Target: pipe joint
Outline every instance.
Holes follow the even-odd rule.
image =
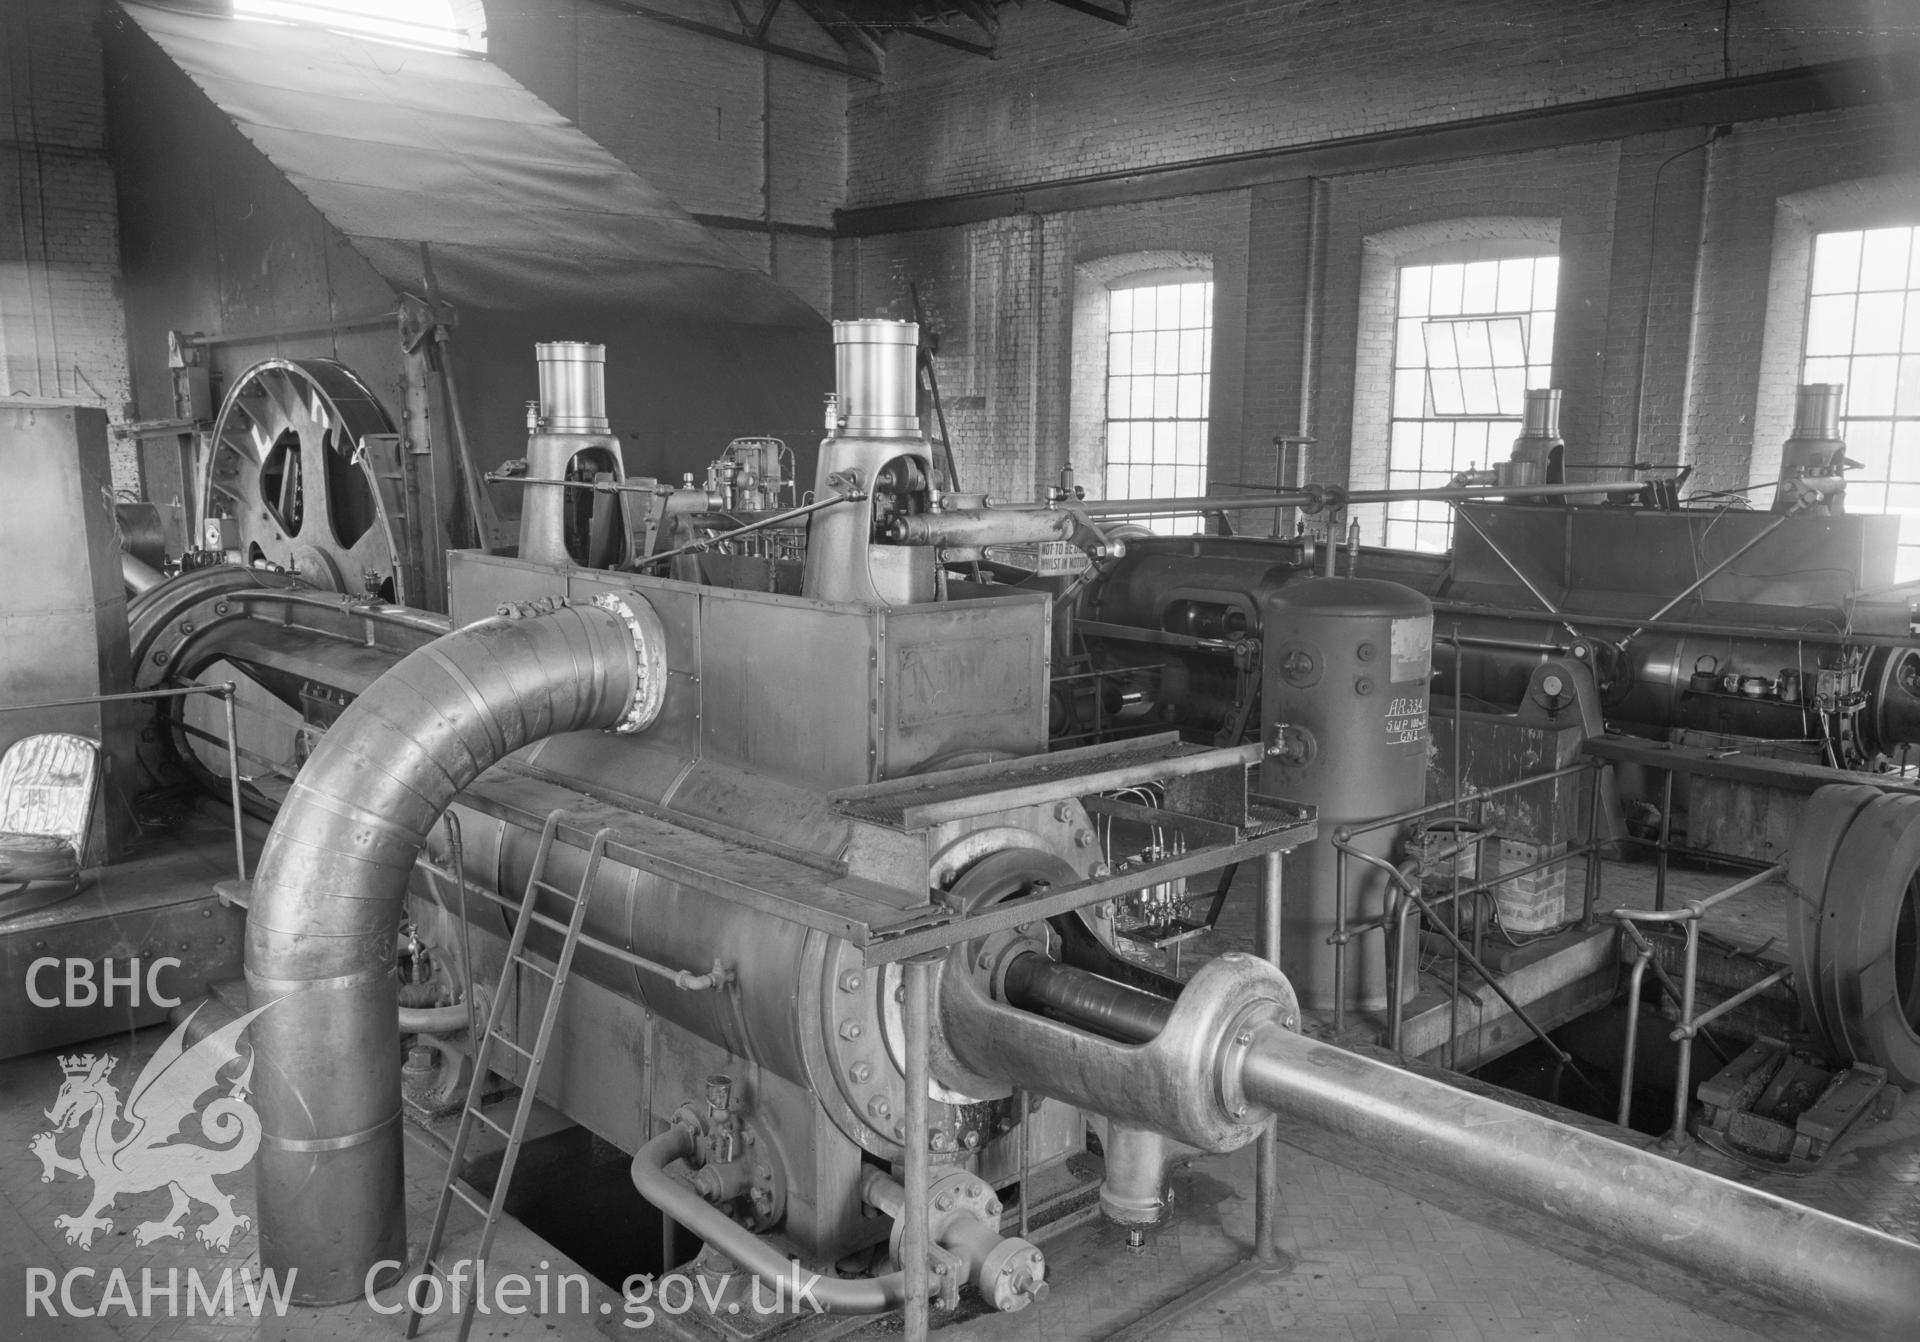
[[[634,690],[626,712],[612,730],[626,735],[640,731],[657,721],[664,705],[668,671],[665,654],[665,629],[650,603],[636,593],[601,592],[593,598],[592,604],[615,615],[626,627],[633,645],[635,663]]]

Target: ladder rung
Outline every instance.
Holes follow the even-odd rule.
[[[533,1061],[533,1054],[499,1032],[492,1032],[491,1038],[529,1061]]]
[[[566,900],[572,901],[578,898],[577,892],[567,890],[542,880],[535,879],[529,883],[534,887],[546,891]]]
[[[552,980],[556,978],[556,974],[523,955],[513,957],[514,963],[521,965]]]
[[[484,1216],[489,1215],[491,1210],[488,1204],[480,1202],[474,1195],[467,1192],[464,1186],[456,1180],[449,1183],[449,1190],[470,1207]]]
[[[475,1119],[502,1137],[512,1141],[512,1135],[510,1130],[501,1126],[478,1109],[470,1111]]]

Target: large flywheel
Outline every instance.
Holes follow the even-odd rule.
[[[1866,1061],[1886,1069],[1892,1082],[1905,1086],[1920,1084],[1920,796],[1857,785],[1829,785],[1814,792],[1797,830],[1788,863],[1788,883],[1798,906],[1788,920],[1796,989],[1807,1023],[1835,1057]]]
[[[198,481],[195,537],[201,543],[237,550],[243,564],[277,566],[312,586],[402,604],[417,603],[420,594],[409,591],[405,522],[388,503],[378,462],[391,446],[368,443],[369,436],[393,434],[391,422],[370,389],[337,361],[271,359],[252,366],[235,382],[223,401]],[[208,521],[218,522],[225,539],[208,541]]]

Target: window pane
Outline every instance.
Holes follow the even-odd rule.
[[[1557,308],[1557,279],[1559,262],[1557,255],[1536,258],[1532,304],[1534,310],[1551,311]]]
[[[1451,368],[1459,366],[1459,359],[1456,347],[1456,334],[1459,328],[1459,323],[1443,321],[1429,321],[1423,324],[1423,339],[1426,347],[1428,366],[1436,368]]]
[[[1497,398],[1497,413],[1504,416],[1520,416],[1524,408],[1526,375],[1524,368],[1499,368],[1494,373]]]
[[[1847,456],[1862,463],[1856,479],[1884,482],[1890,475],[1892,424],[1887,421],[1870,421],[1850,424],[1846,434]]]
[[[1178,369],[1184,373],[1201,373],[1205,371],[1204,356],[1204,333],[1199,331],[1183,331],[1179,338]]]
[[[1849,416],[1879,416],[1893,414],[1900,360],[1894,356],[1856,357],[1852,362],[1852,380],[1847,393],[1844,413]]]
[[[1524,338],[1520,321],[1516,319],[1500,319],[1487,324],[1492,347],[1492,363],[1497,367],[1523,367],[1527,361]]]
[[[1811,383],[1843,384],[1847,381],[1849,360],[1843,357],[1833,358],[1810,358],[1806,360],[1802,383]]]
[[[1915,480],[1920,478],[1920,419],[1894,423],[1893,427],[1892,448],[1890,459],[1893,474],[1902,479]]]
[[[1860,275],[1862,290],[1905,289],[1908,270],[1910,229],[1902,227],[1866,231],[1862,236]]]
[[[1853,349],[1855,353],[1895,353],[1899,351],[1904,300],[1904,292],[1862,294],[1857,301]]]
[[[1109,345],[1109,373],[1122,374],[1128,371],[1131,358],[1131,334],[1117,333],[1110,336]]]
[[[1151,287],[1133,289],[1132,330],[1153,330],[1160,324],[1156,315],[1156,299],[1159,289]]]
[[[1394,376],[1394,389],[1391,410],[1393,415],[1410,418],[1418,418],[1425,414],[1426,387],[1425,374],[1419,369],[1397,370]]]
[[[1175,440],[1176,444],[1175,459],[1182,466],[1204,467],[1201,427],[1198,423],[1179,423],[1175,429]]]
[[[1456,264],[1432,266],[1432,295],[1430,311],[1433,315],[1456,315],[1462,312],[1461,299],[1464,266]]]
[[[1109,421],[1107,441],[1107,459],[1109,463],[1125,463],[1130,459],[1131,436],[1132,424],[1127,421]]]
[[[1455,329],[1455,340],[1461,368],[1485,369],[1491,366],[1493,362],[1489,332],[1489,323],[1482,321],[1472,321],[1458,324]]]
[[[1471,426],[1437,422],[1430,422],[1423,426],[1421,451],[1417,461],[1422,470],[1451,470],[1454,457],[1454,435],[1457,428],[1467,428]]]
[[[1500,412],[1492,372],[1485,368],[1463,369],[1459,372],[1465,413],[1473,415],[1492,415]]]
[[[1438,369],[1428,372],[1428,387],[1434,414],[1455,415],[1466,413],[1462,395],[1460,375],[1453,370]]]
[[[1151,419],[1153,414],[1153,391],[1155,378],[1147,377],[1138,377],[1131,380],[1129,412],[1130,417],[1137,419]]]
[[[1527,341],[1528,361],[1550,364],[1552,360],[1555,323],[1555,314],[1550,311],[1534,313],[1528,324]]]
[[[1486,313],[1496,310],[1498,275],[1498,262],[1471,262],[1464,267],[1461,311],[1469,313]]]
[[[1497,298],[1497,311],[1519,311],[1531,308],[1533,262],[1531,258],[1515,258],[1498,262],[1499,274]]]
[[[1199,328],[1208,322],[1207,308],[1211,285],[1204,283],[1194,283],[1181,286],[1180,301],[1180,326],[1188,328]]]
[[[1397,324],[1397,330],[1394,362],[1395,368],[1414,368],[1424,366],[1426,359],[1424,342],[1421,331],[1422,323],[1416,319],[1401,319]]]
[[[1151,415],[1156,419],[1171,419],[1178,413],[1177,398],[1179,379],[1171,376],[1157,377],[1152,380],[1153,394]]]
[[[1134,300],[1135,290],[1127,289],[1110,290],[1109,326],[1111,331],[1119,332],[1131,330],[1133,323]]]
[[[1905,416],[1920,416],[1920,355],[1908,355],[1901,360],[1898,388],[1896,396],[1896,413]],[[1920,469],[1915,469],[1915,476],[1920,478]],[[1920,463],[1915,463],[1916,468],[1920,468]]]
[[[1403,268],[1400,273],[1399,313],[1405,317],[1424,316],[1429,312],[1430,281],[1431,271],[1429,267],[1412,266]]]
[[[1208,414],[1206,376],[1196,373],[1179,376],[1179,396],[1178,415],[1184,419],[1204,419]]]
[[[1820,234],[1815,240],[1811,292],[1817,295],[1852,291],[1858,276],[1862,234],[1856,232]]]
[[[1177,373],[1179,366],[1180,337],[1177,331],[1162,329],[1155,338],[1155,372],[1168,374]]]
[[[1854,323],[1855,298],[1850,294],[1812,298],[1809,304],[1806,354],[1810,357],[1849,353]]]

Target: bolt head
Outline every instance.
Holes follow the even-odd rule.
[[[1235,1043],[1242,1047],[1250,1045],[1253,1039],[1252,1031],[1247,1029],[1242,1029],[1235,1034]]]
[[[838,985],[841,991],[848,992],[858,991],[863,985],[863,976],[856,970],[846,970],[839,976]]]
[[[840,1024],[839,1033],[841,1038],[849,1040],[856,1040],[861,1037],[863,1030],[859,1022],[852,1020],[845,1020]]]
[[[969,1149],[977,1147],[981,1140],[979,1132],[975,1130],[967,1130],[963,1135],[962,1139],[963,1145]]]
[[[858,1062],[849,1067],[849,1076],[857,1084],[864,1084],[872,1077],[872,1069],[870,1065],[864,1062]]]
[[[883,1120],[888,1119],[892,1112],[890,1104],[884,1097],[876,1096],[869,1103],[868,1108],[870,1113],[876,1118]]]
[[[950,1192],[942,1192],[935,1200],[935,1206],[937,1210],[946,1211],[951,1209],[954,1204],[954,1195]]]
[[[1237,1120],[1244,1120],[1247,1116],[1249,1112],[1248,1106],[1243,1103],[1236,1105],[1233,1111],[1233,1117]]]

